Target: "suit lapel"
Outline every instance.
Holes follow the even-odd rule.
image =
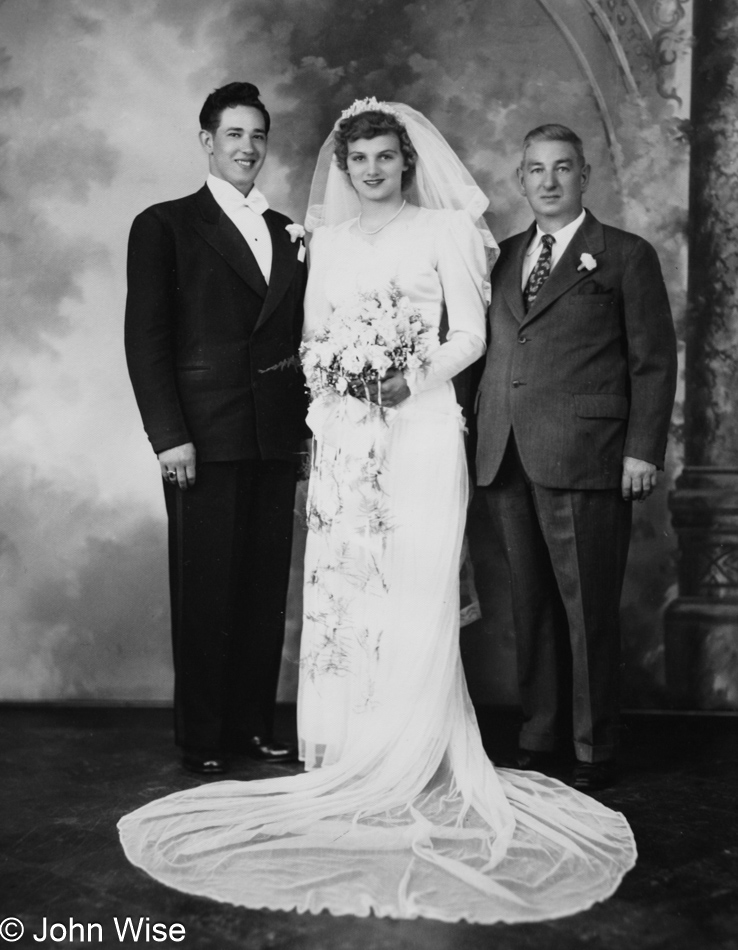
[[[523,264],[526,251],[535,231],[535,223],[527,231],[518,236],[517,243],[511,250],[510,258],[507,266],[501,274],[502,291],[509,306],[518,322],[522,322],[525,318],[525,310],[521,284]]]
[[[196,198],[201,217],[195,219],[194,226],[211,247],[216,250],[246,283],[262,298],[267,297],[267,284],[248,244],[232,221],[222,210],[206,185],[197,193]]]
[[[581,254],[586,252],[594,257],[605,249],[604,230],[600,222],[588,211],[584,221],[575,234],[550,276],[543,285],[525,318],[524,324],[534,320],[553,303],[590,273],[584,268],[579,270]]]
[[[268,290],[255,329],[259,328],[272,314],[283,297],[294,276],[297,263],[298,243],[293,243],[283,223],[284,219],[269,210],[263,215],[269,229],[272,242],[272,264]]]

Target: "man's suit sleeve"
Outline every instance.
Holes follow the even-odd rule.
[[[623,312],[626,328],[630,385],[630,410],[623,456],[641,459],[663,468],[668,434],[676,387],[677,361],[675,333],[667,294],[657,254],[650,244],[638,237],[626,259],[623,277]]]
[[[175,378],[176,292],[176,263],[172,230],[155,209],[147,209],[134,220],[129,239],[127,272],[128,286],[125,320],[125,347],[129,373],[146,432],[156,453],[191,441],[179,402]]]

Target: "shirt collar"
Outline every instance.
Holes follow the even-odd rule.
[[[543,235],[547,233],[552,233],[555,239],[555,245],[568,244],[571,239],[583,222],[586,216],[586,212],[584,208],[578,217],[567,225],[555,232],[544,232],[538,224],[536,227],[536,233],[528,248],[527,255],[532,254],[540,245]]]
[[[266,198],[254,185],[246,197],[236,188],[228,182],[211,174],[209,174],[206,182],[217,202],[224,209],[236,209],[246,206],[256,213],[262,215],[270,207]]]

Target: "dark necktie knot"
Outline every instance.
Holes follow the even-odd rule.
[[[556,239],[551,234],[543,234],[541,238],[542,245],[539,257],[527,281],[523,295],[526,312],[530,309],[541,288],[550,274],[551,270],[552,247]]]

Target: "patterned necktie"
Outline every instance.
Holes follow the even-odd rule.
[[[550,274],[551,268],[552,248],[555,238],[549,234],[543,234],[541,240],[543,245],[538,260],[529,277],[523,292],[526,314],[532,305],[541,288]]]

